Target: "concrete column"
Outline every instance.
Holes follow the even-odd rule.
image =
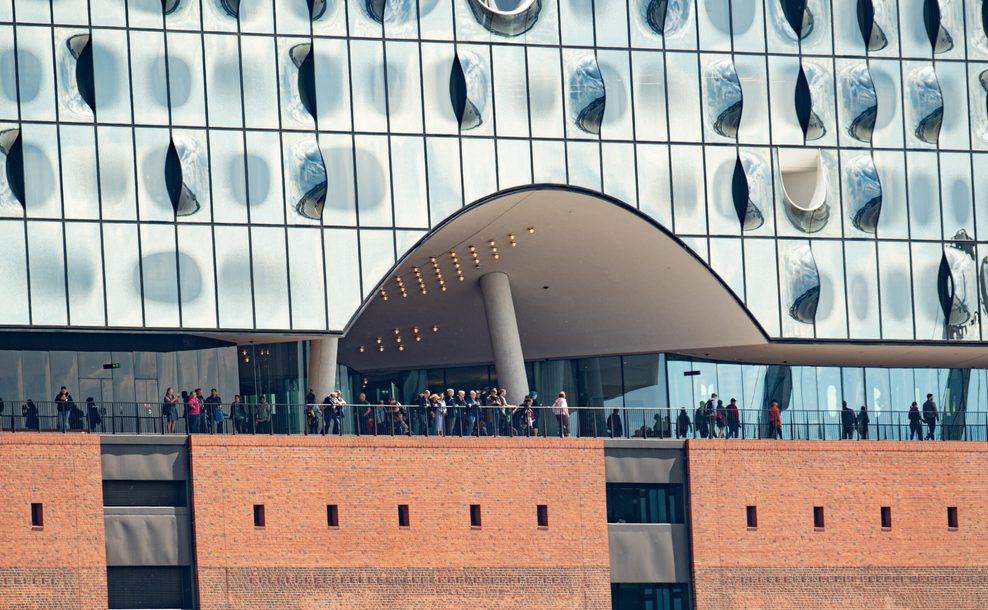
[[[510,286],[509,278],[505,273],[493,272],[482,276],[479,281],[484,300],[487,323],[494,356],[494,361],[499,387],[507,388],[509,403],[518,405],[529,390],[521,344]]]
[[[303,390],[303,395],[309,388],[313,389],[318,401],[322,401],[325,396],[336,389],[337,361],[338,337],[333,336],[320,339],[310,340],[309,361],[307,380],[308,384]]]

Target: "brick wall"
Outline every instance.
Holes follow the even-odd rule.
[[[80,434],[54,434],[0,433],[0,482],[3,492],[0,498],[0,609],[90,609],[107,606],[104,531],[99,436]],[[31,503],[43,503],[44,528],[32,528]]]
[[[696,608],[988,608],[988,554],[983,550],[988,531],[988,446],[972,443],[764,441],[689,440],[687,448]],[[957,506],[960,529],[948,530],[947,506]],[[750,505],[757,507],[757,529],[747,529],[745,509]],[[815,530],[812,510],[816,505],[824,508],[824,529]],[[892,529],[881,528],[882,506],[891,507]]]
[[[593,440],[453,439],[193,436],[191,446],[196,549],[200,602],[204,610],[223,608],[610,608],[609,573],[602,442]],[[410,528],[398,528],[397,505],[409,504]],[[471,529],[469,504],[481,504],[482,528]],[[326,504],[338,504],[339,528],[327,527]],[[265,505],[265,528],[253,527],[253,504]],[[537,527],[536,505],[548,505],[549,528]]]

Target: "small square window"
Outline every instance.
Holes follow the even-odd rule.
[[[947,507],[948,529],[958,529],[958,511],[957,507]]]
[[[480,528],[482,524],[481,515],[481,506],[478,504],[470,504],[470,517],[471,527]]]
[[[537,505],[537,519],[538,527],[543,528],[548,528],[549,524],[548,517],[548,510],[547,505]]]
[[[746,506],[746,512],[747,526],[749,529],[753,529],[757,528],[757,506]]]
[[[265,506],[258,504],[253,506],[254,522],[254,527],[265,527]]]
[[[398,517],[399,527],[409,527],[409,506],[405,504],[400,504],[402,505],[398,505]]]
[[[327,523],[328,527],[339,527],[339,521],[338,508],[336,504],[327,505]]]
[[[814,529],[823,529],[825,526],[824,512],[824,508],[816,505],[813,509]]]
[[[40,528],[44,526],[43,504],[39,503],[31,503],[31,515],[32,527]]]
[[[891,529],[892,525],[891,508],[887,506],[883,506],[881,509],[881,527],[884,529]]]

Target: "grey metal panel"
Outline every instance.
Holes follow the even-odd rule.
[[[25,397],[21,369],[22,355],[20,351],[0,351],[0,398],[5,398],[9,404],[7,408],[11,409],[15,405],[14,401],[18,401]],[[20,414],[20,406],[16,404],[16,413]],[[10,414],[9,409],[6,414]]]
[[[152,352],[134,352],[134,375],[136,379],[157,379],[157,369],[156,354]]]
[[[177,386],[174,391],[179,396],[182,390],[189,391],[202,387],[199,374],[198,353],[194,351],[177,352],[178,378]]]
[[[239,370],[236,347],[228,347],[226,348],[218,348],[220,378],[219,385],[220,394],[227,403],[231,402],[234,396],[240,393]]]
[[[78,356],[79,374],[80,378],[99,379],[107,379],[111,378],[112,374],[110,370],[103,369],[103,365],[111,362],[112,354],[109,352],[78,352]]]
[[[112,362],[120,364],[120,368],[112,371],[114,401],[118,402],[133,402],[136,400],[134,379],[133,352],[114,352],[111,354]]]
[[[161,395],[156,398],[161,399],[166,389],[171,387],[176,394],[180,394],[181,388],[178,387],[178,378],[176,353],[171,352],[167,353],[157,353],[157,365],[159,388]]]
[[[106,561],[108,566],[162,565],[190,565],[192,560],[190,519],[188,513],[181,514],[177,512],[173,514],[105,514]]]
[[[685,450],[675,447],[646,449],[617,447],[608,441],[605,445],[605,471],[606,481],[612,483],[631,483],[635,482],[646,483],[683,483],[685,479]]]
[[[219,356],[216,349],[206,349],[198,352],[199,372],[198,376],[200,387],[203,389],[204,395],[208,396],[210,389],[215,388],[219,389]]]
[[[611,571],[611,582],[642,583],[686,583],[690,581],[689,535],[686,526],[681,524],[608,524],[608,535]]]
[[[52,389],[49,364],[49,353],[38,351],[23,351],[22,356],[22,369],[25,373],[23,377],[24,398],[39,401],[52,401],[59,387]]]
[[[80,395],[79,384],[79,370],[76,352],[58,351],[51,351],[49,354],[49,360],[51,375],[52,391],[52,397],[56,394],[61,385],[65,385],[76,400],[82,400],[86,397]]]
[[[102,471],[104,480],[186,480],[188,475],[188,453],[184,444],[148,443],[146,435],[142,442],[139,436],[133,443],[123,442],[106,442],[107,437],[103,437],[102,450]]]

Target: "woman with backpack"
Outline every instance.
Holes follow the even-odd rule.
[[[165,422],[167,433],[171,434],[175,434],[175,423],[177,416],[177,404],[179,399],[174,393],[172,388],[168,387],[162,401],[162,416]]]

